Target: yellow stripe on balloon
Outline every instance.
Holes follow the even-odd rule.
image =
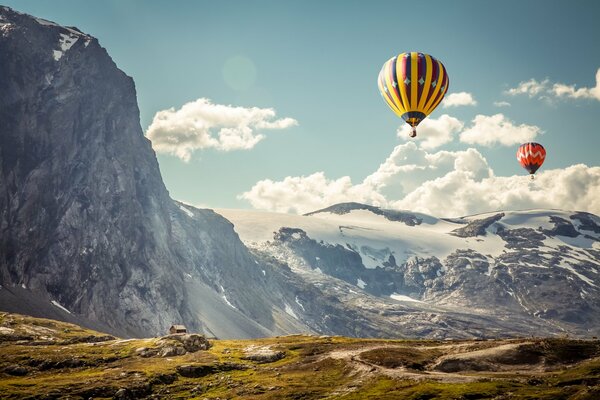
[[[432,77],[432,60],[430,55],[425,55],[426,63],[426,77],[424,86],[419,100],[418,111],[423,112],[426,100],[428,95]]]
[[[416,111],[418,105],[418,101],[417,97],[418,93],[418,52],[411,52],[411,56],[410,75],[411,94],[410,111]]]

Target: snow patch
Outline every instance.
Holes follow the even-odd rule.
[[[391,298],[398,301],[403,301],[416,302],[423,303],[422,301],[415,299],[405,295],[401,295],[396,293],[394,293],[390,295]]]
[[[182,205],[180,203],[179,207],[188,217],[193,218],[194,216],[193,212],[192,212],[188,209]]]
[[[46,26],[59,26],[59,25],[53,22],[40,18],[33,18],[40,24]]]
[[[364,281],[359,278],[357,280],[357,284],[356,284],[359,288],[364,289],[367,285]]]
[[[222,294],[221,296],[226,303],[226,304],[235,309],[237,309],[228,299],[226,296],[224,288],[221,284],[220,286]]]
[[[55,61],[59,61],[62,57],[66,51],[68,51],[79,38],[79,34],[72,33],[68,34],[60,33],[60,37],[59,42],[60,50],[53,50],[53,57]]]
[[[289,315],[296,319],[298,319],[297,315],[296,315],[291,307],[291,306],[286,303],[285,304],[285,312]]]
[[[55,61],[59,61],[63,54],[62,52],[57,50],[53,50],[53,57]]]
[[[73,35],[73,34],[69,35],[62,33],[60,35],[59,43],[62,51],[66,52],[67,51],[68,51],[79,38],[77,35]]]
[[[23,289],[27,289],[27,286],[23,283],[22,282],[21,286]]]
[[[223,300],[227,303],[226,304],[235,309],[236,309],[236,308],[228,299],[224,293],[222,296]]]
[[[53,300],[50,302],[55,306],[61,309],[69,314],[71,314],[71,312],[59,303],[57,301]]]
[[[295,299],[296,304],[297,304],[301,307],[304,312],[305,310],[305,308],[304,307],[299,300],[298,296],[296,296]]]
[[[264,270],[262,270],[263,276],[266,276],[266,271]]]
[[[568,262],[563,261],[557,265],[559,267],[565,269],[569,271],[575,275],[580,279],[590,285],[594,287],[597,287],[597,285],[593,283],[593,281],[584,275],[583,275],[575,270]]]

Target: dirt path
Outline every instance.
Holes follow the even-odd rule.
[[[336,350],[326,354],[322,358],[330,358],[339,360],[343,360],[355,370],[360,383],[364,378],[376,375],[384,375],[398,379],[429,380],[433,380],[450,383],[465,382],[472,382],[481,379],[481,377],[465,375],[456,373],[448,373],[433,371],[425,371],[419,372],[402,367],[394,368],[389,368],[371,363],[360,358],[360,354],[371,350],[391,348],[402,348],[407,349],[412,347],[401,345],[374,345],[355,349],[350,349]],[[429,348],[456,348],[458,345],[445,345],[443,346],[426,347]]]

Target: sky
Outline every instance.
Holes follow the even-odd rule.
[[[172,197],[193,205],[214,208],[256,208],[281,212],[304,213],[343,201],[354,201],[451,217],[504,209],[555,208],[600,213],[600,143],[598,124],[600,117],[600,23],[600,1],[341,1],[157,1],[3,0],[2,5],[76,28],[97,37],[113,59],[136,83],[142,130],[153,142],[165,183]],[[406,51],[420,51],[436,57],[445,65],[451,82],[445,100],[418,128],[418,138],[409,139],[406,125],[384,104],[375,82],[385,60]],[[531,182],[514,157],[520,143],[538,141],[547,149],[547,160]]]

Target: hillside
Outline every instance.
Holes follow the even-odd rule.
[[[537,338],[479,341],[417,341],[353,339],[341,337],[296,335],[253,340],[210,340],[210,350],[199,350],[182,355],[148,356],[144,351],[165,342],[165,338],[123,340],[60,322],[2,313],[0,317],[0,397],[4,399],[106,398],[127,399],[237,398],[260,399],[318,399],[325,398],[348,399],[411,399],[560,398],[597,399],[600,393],[600,342],[596,340],[542,339]]]

